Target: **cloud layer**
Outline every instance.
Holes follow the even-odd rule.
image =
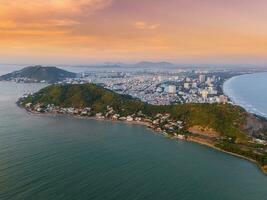
[[[212,62],[239,62],[250,60],[254,62],[267,62],[267,30],[266,26],[267,20],[267,0],[230,0],[226,1],[212,0],[168,0],[168,2],[161,0],[31,0],[0,0],[0,61],[8,62],[9,58],[13,62],[13,57],[30,60],[45,60],[63,62],[67,60],[74,60],[85,63],[89,60],[96,60],[100,61],[107,60],[121,61],[166,59],[180,62],[193,61]]]
[[[35,0],[31,1],[27,0],[0,0],[0,25],[2,29],[21,28],[41,28],[43,25],[45,29],[49,26],[60,26],[58,27],[66,26],[70,26],[75,25],[80,23],[78,18],[85,15],[89,15],[97,10],[102,9],[110,4],[112,0]]]

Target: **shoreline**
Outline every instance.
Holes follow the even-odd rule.
[[[241,107],[245,109],[247,112],[259,117],[264,118],[266,121],[267,119],[267,114],[264,112],[259,110],[249,103],[243,100],[240,100],[240,97],[236,96],[233,94],[234,92],[229,86],[232,84],[230,83],[236,79],[236,78],[243,77],[251,75],[262,74],[267,74],[267,72],[259,72],[257,73],[252,73],[244,74],[236,76],[234,76],[228,79],[224,82],[222,87],[224,95],[226,95],[230,100],[233,104]]]
[[[264,168],[264,166],[259,165],[259,163],[255,160],[238,154],[228,151],[221,149],[213,145],[203,141],[202,143],[201,141],[194,139],[188,139],[187,141],[199,144],[205,146],[209,147],[215,150],[228,154],[233,156],[236,157],[243,159],[247,161],[249,161],[255,164],[256,164],[256,165],[261,172],[267,176],[267,172]]]
[[[28,110],[23,107],[19,106],[22,109],[31,115],[46,116],[51,116],[49,117],[56,116],[65,116],[74,118],[78,119],[93,120],[101,121],[105,122],[122,123],[133,125],[137,125],[144,126],[156,134],[159,134],[166,137],[167,138],[166,134],[163,132],[156,131],[151,123],[142,121],[126,121],[122,120],[102,119],[98,119],[97,117],[93,116],[90,117],[86,116],[79,116],[70,114],[50,113],[43,113],[33,112]],[[221,149],[217,147],[213,144],[212,143],[197,137],[193,136],[188,136],[187,138],[183,139],[173,136],[169,136],[168,139],[182,140],[187,142],[191,142],[196,143],[200,145],[203,145],[221,152],[246,160],[255,164],[262,173],[267,176],[267,171],[266,166],[262,166],[255,160],[235,153]]]

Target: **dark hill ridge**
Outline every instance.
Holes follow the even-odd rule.
[[[30,67],[26,67],[18,71],[15,71],[11,73],[1,76],[0,75],[0,80],[6,80],[6,81],[20,78],[23,79],[27,79],[27,81],[32,82],[36,82],[45,81],[49,83],[54,83],[58,81],[61,81],[67,78],[75,78],[76,76],[76,74],[56,67],[52,67],[34,66],[28,66]]]
[[[140,62],[134,65],[135,67],[142,68],[154,68],[152,67],[157,68],[171,68],[175,67],[175,65],[171,63],[167,62],[156,62],[142,61],[144,62]]]
[[[241,107],[228,104],[188,104],[165,106],[156,106],[145,103],[131,97],[118,94],[114,92],[93,84],[83,84],[81,85],[52,85],[47,87],[32,95],[20,100],[19,104],[26,108],[31,112],[40,112],[65,113],[72,109],[71,114],[80,115],[84,114],[87,116],[99,116],[100,112],[104,119],[127,120],[127,116],[130,121],[140,120],[144,122],[148,122],[150,127],[157,131],[164,132],[173,138],[183,134],[189,140],[202,143],[254,160],[264,169],[267,165],[267,147],[266,143],[267,137],[267,126],[266,121],[248,113]]]

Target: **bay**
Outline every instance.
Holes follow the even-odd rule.
[[[197,200],[201,199],[210,200],[245,200],[266,199],[267,193],[267,178],[254,164],[242,159],[194,143],[167,139],[160,135],[156,134],[142,126],[118,123],[81,119],[61,116],[46,116],[30,115],[15,105],[15,101],[25,92],[38,90],[45,85],[35,84],[21,84],[0,82],[0,200],[30,199],[47,200],[67,200],[76,199],[113,200],[166,199]]]

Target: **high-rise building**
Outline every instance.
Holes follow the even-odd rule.
[[[214,80],[210,77],[207,77],[207,83],[212,83],[213,81]]]
[[[175,94],[176,92],[176,86],[174,85],[169,85],[168,88],[168,92],[171,94]]]
[[[199,80],[201,83],[205,82],[206,78],[206,76],[202,74],[200,75],[199,76]]]

